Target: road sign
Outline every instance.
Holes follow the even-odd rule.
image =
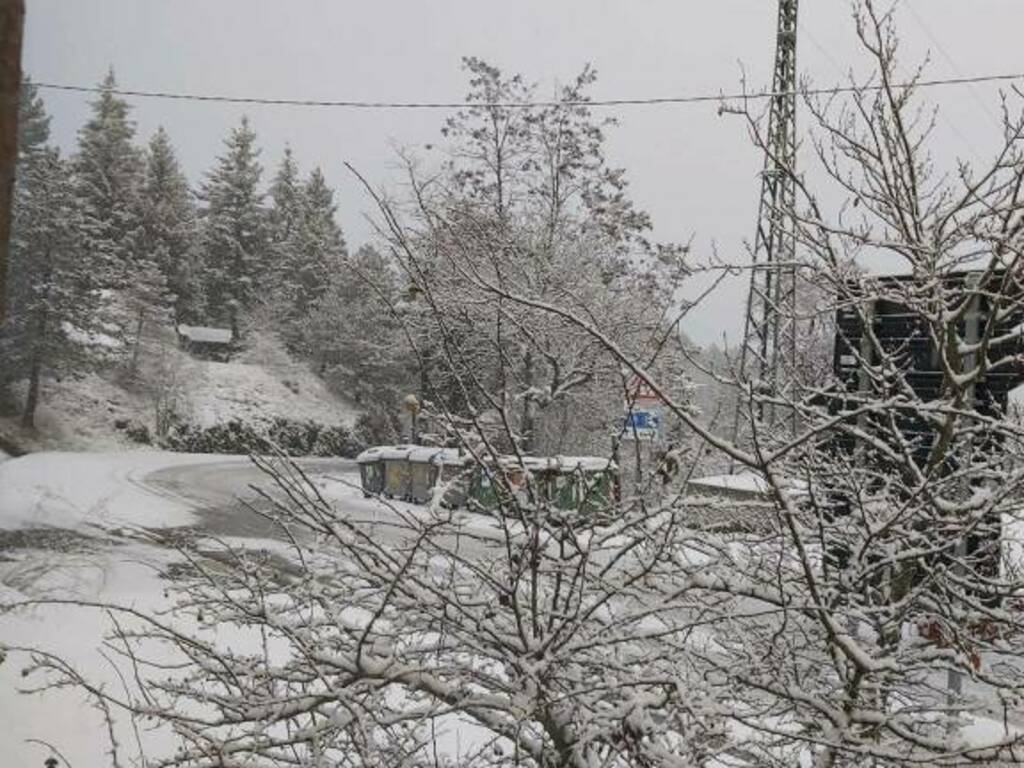
[[[627,411],[623,420],[622,433],[624,439],[635,439],[643,441],[654,441],[660,439],[662,427],[662,413],[659,407],[646,407],[644,408],[632,408]]]
[[[639,376],[633,375],[627,385],[627,395],[628,403],[639,407],[660,404],[662,401],[651,386]]]

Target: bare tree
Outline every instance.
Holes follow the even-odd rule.
[[[171,617],[120,611],[111,641],[131,672],[124,696],[102,699],[175,728],[183,747],[165,762],[180,765],[442,765],[440,731],[461,726],[477,733],[468,766],[598,767],[744,764],[843,766],[1018,764],[1022,761],[1021,568],[1000,540],[1020,518],[1022,429],[1005,414],[1005,385],[1020,369],[1024,287],[1018,261],[1024,215],[1023,117],[1004,104],[1005,139],[988,168],[941,175],[927,153],[930,113],[918,110],[914,87],[895,83],[897,41],[890,17],[863,0],[854,17],[875,77],[852,84],[849,97],[810,102],[817,162],[844,199],[832,213],[808,179],[794,174],[802,275],[838,317],[837,365],[789,400],[718,371],[718,381],[742,394],[751,440],[737,445],[719,436],[694,412],[667,348],[675,322],[660,309],[640,334],[621,333],[613,279],[552,284],[536,279],[555,261],[591,278],[616,241],[585,229],[536,263],[529,219],[509,219],[510,179],[502,176],[501,206],[478,206],[436,181],[412,183],[413,203],[404,209],[376,193],[384,233],[413,297],[389,306],[414,351],[427,339],[441,376],[426,381],[436,419],[496,486],[497,507],[487,519],[443,508],[444,487],[424,509],[369,500],[367,508],[334,506],[294,466],[257,459],[275,483],[260,511],[279,523],[286,547],[272,557],[225,547],[215,559],[192,557]],[[682,485],[670,494],[624,483],[621,499],[593,492],[573,508],[555,504],[526,453],[520,399],[539,385],[523,376],[524,350],[544,356],[547,394],[568,393],[570,376],[601,370],[642,379],[687,430],[691,441],[674,459],[684,479],[699,473],[708,459],[727,458],[753,476],[751,502]],[[798,412],[799,434],[784,437],[758,423],[763,401]],[[907,267],[901,277],[869,277],[855,266],[868,253]],[[744,525],[717,525],[743,503],[756,512]],[[758,147],[767,149],[759,120],[741,107]],[[906,329],[894,337],[876,317],[901,315]],[[39,656],[37,665],[69,680],[58,662]],[[468,333],[485,318],[492,336]]]

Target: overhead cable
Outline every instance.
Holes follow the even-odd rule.
[[[365,100],[331,100],[234,96],[115,88],[31,81],[36,88],[58,91],[97,94],[106,93],[118,96],[196,102],[210,102],[245,105],[363,109],[436,110],[451,110],[482,106],[512,109],[525,109],[555,107],[615,107],[672,105],[745,100],[763,100],[789,94],[766,91],[639,98],[624,98],[523,102],[387,101]],[[922,80],[891,84],[890,88],[897,90],[1024,80],[1024,73]],[[852,85],[823,88],[799,88],[796,93],[802,96],[818,96],[879,91],[885,88],[882,84],[873,83],[864,85]]]

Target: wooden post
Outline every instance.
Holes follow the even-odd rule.
[[[0,0],[0,324],[5,320],[7,308],[7,284],[8,256],[11,231],[11,212],[15,167],[17,156],[17,134],[19,94],[21,79],[21,49],[25,9],[24,0]]]

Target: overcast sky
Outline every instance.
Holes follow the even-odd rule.
[[[540,83],[542,96],[591,61],[599,72],[594,98],[669,96],[735,91],[743,65],[752,89],[769,85],[777,4],[772,0],[360,0],[28,0],[24,68],[36,81],[94,85],[112,64],[123,88],[286,98],[416,101],[459,101],[467,90],[459,58],[471,54]],[[715,104],[624,108],[614,112],[622,124],[611,132],[609,151],[612,162],[627,169],[635,201],[653,215],[658,240],[693,241],[695,254],[706,254],[714,242],[722,254],[740,253],[754,230],[760,164],[737,117],[718,116]],[[271,173],[287,141],[305,170],[320,164],[337,190],[339,220],[352,247],[372,236],[364,217],[371,206],[340,164],[349,160],[376,184],[395,184],[395,146],[419,147],[437,140],[443,113],[252,107],[136,99],[134,115],[143,141],[161,124],[169,131],[191,181],[197,182],[213,161],[229,128],[247,112],[259,134],[264,163]],[[904,0],[898,18],[909,62],[931,51],[931,77],[1024,72],[1020,34],[1024,26],[1024,1],[1010,0]],[[943,111],[933,150],[940,165],[987,155],[996,136],[997,88],[986,86],[933,89],[927,94]],[[799,69],[819,86],[834,85],[857,58],[848,0],[804,0],[800,12]],[[689,321],[686,330],[696,341],[711,342],[740,332],[745,287],[737,280]],[[48,91],[43,94],[52,115],[55,141],[69,149],[86,114],[88,96]]]

